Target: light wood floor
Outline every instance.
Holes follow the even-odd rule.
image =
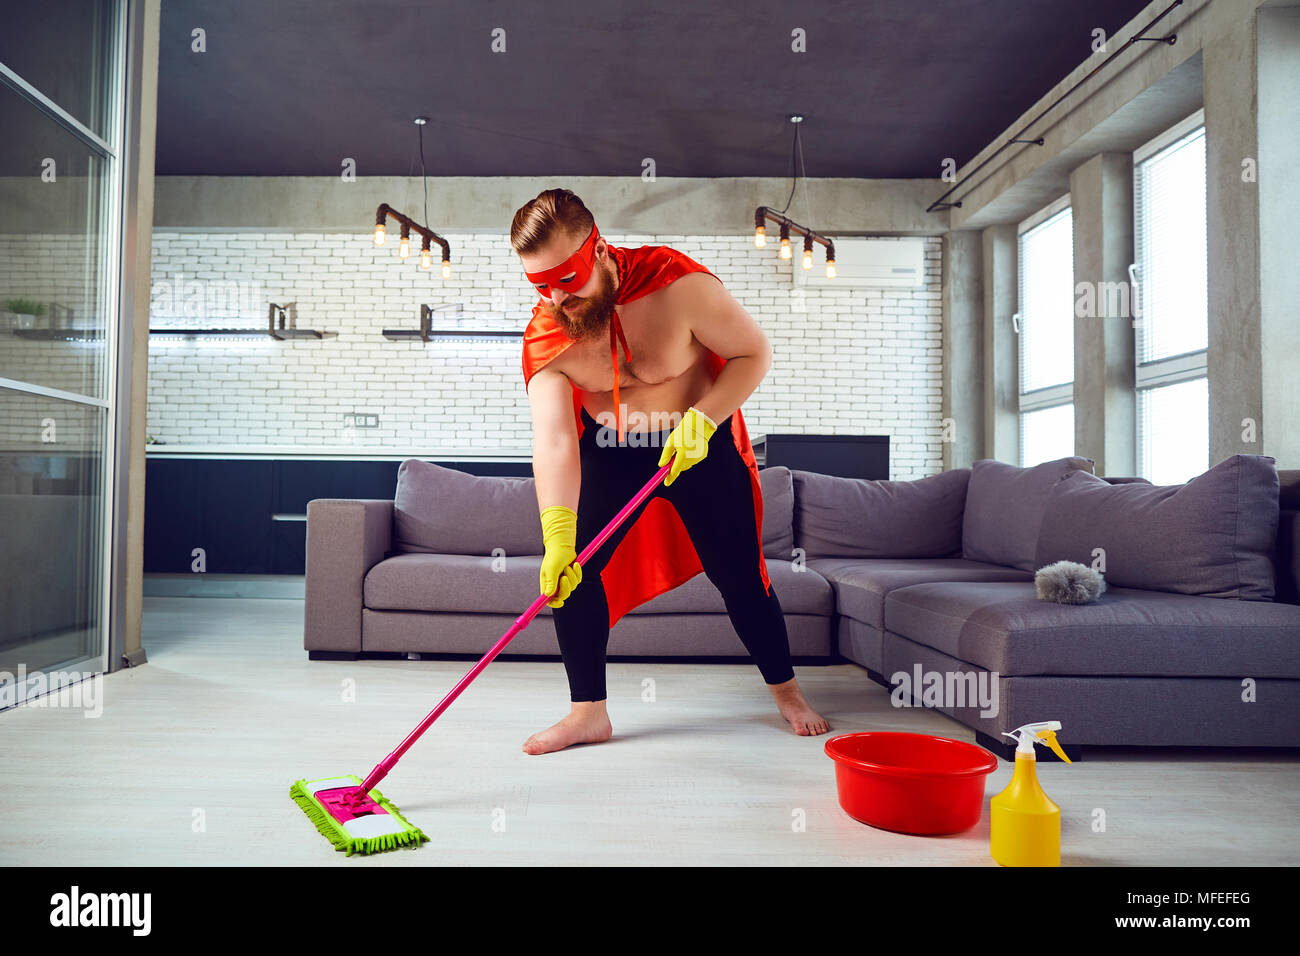
[[[20,706],[0,714],[0,864],[97,865],[171,864],[217,866],[226,864],[392,866],[476,864],[989,865],[987,802],[1011,777],[1006,762],[987,779],[985,816],[975,829],[953,837],[921,838],[875,830],[847,818],[836,802],[832,762],[823,753],[824,738],[799,738],[788,731],[750,665],[610,664],[609,680],[613,741],[537,757],[521,753],[522,740],[567,712],[567,686],[560,663],[494,662],[404,758],[380,788],[433,839],[421,849],[350,858],[332,850],[287,795],[294,779],[368,773],[472,665],[458,661],[311,663],[301,648],[302,602],[264,599],[147,598],[145,624],[149,664],[104,678],[102,717],[88,720],[80,710]],[[1044,788],[1063,808],[1063,862],[1068,865],[1294,865],[1300,862],[1300,760],[1291,757],[1089,751],[1077,765],[1040,764]],[[973,733],[938,713],[891,707],[887,694],[854,665],[798,668],[801,685],[838,732],[894,728],[973,740]],[[1106,811],[1105,833],[1090,828],[1095,807]],[[640,700],[645,678],[655,680],[655,703]],[[345,680],[355,682],[356,702],[342,702]],[[791,828],[798,810],[807,820],[803,833]]]

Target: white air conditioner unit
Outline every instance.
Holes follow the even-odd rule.
[[[837,276],[833,280],[825,277],[825,247],[818,243],[814,244],[812,269],[802,269],[802,241],[800,237],[792,237],[793,256],[791,263],[794,287],[821,288],[920,287],[924,285],[924,239],[912,237],[893,239],[840,238],[830,237],[835,247]]]

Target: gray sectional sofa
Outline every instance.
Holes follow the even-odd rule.
[[[1277,472],[1270,458],[1236,455],[1185,485],[1163,489],[1135,479],[1096,479],[1088,459],[1064,459],[1024,470],[990,460],[914,482],[872,482],[775,467],[760,469],[764,500],[763,550],[786,620],[796,664],[855,662],[890,690],[898,704],[933,706],[976,731],[979,741],[1005,755],[1003,731],[1037,720],[1061,720],[1073,745],[1300,747],[1300,472]],[[483,654],[535,599],[542,546],[533,479],[476,477],[413,459],[402,465],[394,500],[314,500],[308,505],[305,646],[313,660],[385,654]],[[630,611],[611,632],[610,657],[745,658],[716,588],[702,575]],[[1095,603],[1071,607],[1036,598],[1034,569],[1063,558],[1104,569],[1108,587]],[[505,654],[559,657],[550,609],[544,608]]]

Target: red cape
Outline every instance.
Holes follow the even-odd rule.
[[[601,572],[610,611],[610,628],[631,609],[689,580],[702,571],[702,565],[677,510],[663,498],[652,498]],[[631,302],[668,285],[689,272],[713,273],[701,264],[666,246],[644,246],[634,250],[608,245],[620,278],[615,304]],[[523,370],[525,387],[536,372],[574,343],[544,311],[539,300],[525,331],[523,342]],[[759,571],[766,591],[770,591],[770,582],[762,550],[762,525],[763,505],[757,465],[740,408],[731,415],[731,433],[737,450],[749,469],[759,549]],[[573,385],[573,401],[577,435],[583,432],[581,391]],[[708,361],[711,377],[715,380],[726,361],[709,350]],[[612,321],[620,340],[623,336],[615,315]]]

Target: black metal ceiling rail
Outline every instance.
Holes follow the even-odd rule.
[[[1144,26],[1137,35],[1132,37],[1094,69],[1064,92],[1032,120],[1011,139],[1004,143],[969,172],[963,180],[955,184],[926,208],[927,213],[962,206],[962,201],[944,202],[947,198],[967,183],[977,173],[1009,147],[1016,144],[1030,144],[1042,146],[1045,138],[1024,139],[1031,128],[1075,91],[1112,62],[1130,46],[1140,41],[1161,42],[1173,45],[1178,37],[1176,33],[1163,37],[1150,37],[1145,35],[1148,30],[1182,4],[1184,0],[1174,0],[1171,4]],[[982,184],[983,179],[968,190],[966,195],[977,186]]]

